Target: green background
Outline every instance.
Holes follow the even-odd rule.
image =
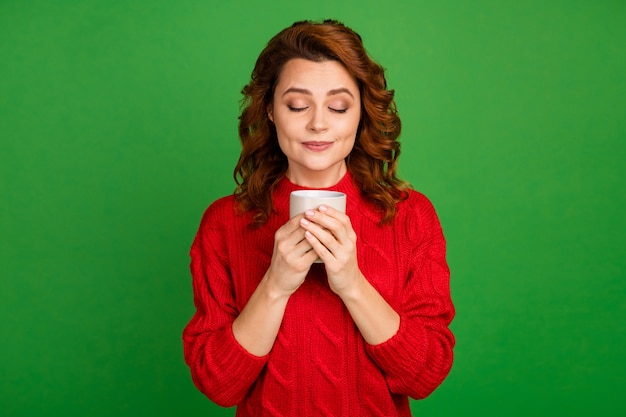
[[[237,119],[240,88],[247,82],[256,57],[271,36],[297,19],[335,17],[360,32],[372,56],[384,65],[403,120],[401,175],[430,197],[437,208],[448,240],[453,296],[458,311],[453,326],[457,341],[455,365],[448,379],[429,399],[411,402],[416,416],[504,415],[577,416],[619,414],[626,385],[626,313],[624,189],[626,146],[626,1],[363,1],[273,2],[149,1],[0,1],[0,6],[0,414],[8,416],[58,415],[73,416],[179,416],[234,415],[234,410],[216,407],[194,388],[182,356],[181,330],[193,313],[188,250],[203,211],[214,199],[233,191],[232,170],[238,156]]]

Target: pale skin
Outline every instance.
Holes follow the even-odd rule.
[[[330,288],[342,300],[365,341],[372,345],[381,344],[396,334],[400,323],[399,315],[364,277],[357,263],[356,242],[357,238],[348,216],[330,207],[321,206],[316,210],[308,211],[291,219],[277,230],[270,266],[246,305],[232,325],[233,336],[247,351],[256,356],[264,356],[271,351],[280,327],[288,300],[304,281],[311,266],[318,257],[324,262]],[[314,62],[302,59],[292,59],[285,64],[276,87],[272,105],[268,110],[268,117],[275,124],[280,147],[288,160],[287,176],[293,183],[312,188],[330,187],[338,182],[347,172],[345,159],[353,147],[360,119],[360,93],[354,78],[336,61]]]

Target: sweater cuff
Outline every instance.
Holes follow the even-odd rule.
[[[423,325],[416,320],[410,320],[409,318],[400,316],[400,325],[397,333],[385,342],[375,345],[366,344],[366,350],[369,355],[386,374],[397,376],[401,376],[406,374],[408,370],[413,370],[421,368],[425,362],[428,351],[428,338],[427,331]]]
[[[231,326],[222,329],[224,333],[221,339],[221,344],[213,347],[214,351],[213,357],[214,363],[212,367],[217,373],[216,387],[218,387],[219,397],[213,398],[209,397],[219,404],[227,404],[232,405],[237,403],[258,377],[263,368],[267,362],[269,354],[262,357],[256,356],[248,352],[234,337]]]
[[[236,375],[245,380],[249,378],[256,379],[263,367],[267,362],[269,354],[260,357],[252,354],[245,349],[235,338],[232,330],[232,326],[228,326],[225,330],[225,342],[220,356],[222,369],[228,369],[231,375]]]

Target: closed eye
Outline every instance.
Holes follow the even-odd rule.
[[[332,112],[339,113],[346,113],[348,109],[349,108],[337,109],[333,108],[329,107],[329,108]]]
[[[307,109],[309,107],[298,107],[288,106],[289,110],[293,112],[301,112]]]

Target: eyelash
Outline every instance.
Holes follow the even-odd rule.
[[[288,106],[289,110],[293,112],[301,112],[307,109],[309,107],[295,108],[297,107]],[[347,108],[343,109],[336,109],[328,107],[330,111],[341,114],[346,113],[348,109]]]

